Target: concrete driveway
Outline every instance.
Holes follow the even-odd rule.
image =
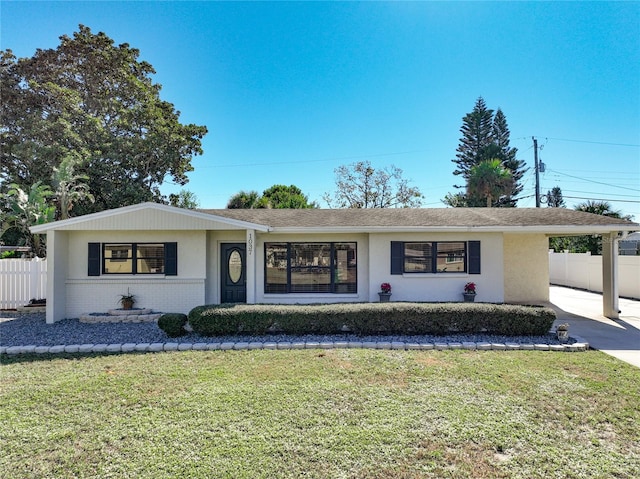
[[[620,298],[619,302],[620,320],[613,320],[606,318],[602,315],[602,295],[600,294],[556,286],[550,286],[550,299],[551,305],[556,311],[558,318],[554,325],[566,322],[570,324],[570,335],[583,337],[592,348],[599,350],[640,368],[640,301]]]

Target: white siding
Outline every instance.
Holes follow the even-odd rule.
[[[68,251],[69,257],[73,259],[69,269],[68,279],[75,279],[88,278],[88,244],[92,242],[107,243],[174,242],[178,242],[178,277],[203,279],[207,276],[206,265],[206,231],[83,231],[81,232],[69,232]],[[114,275],[104,275],[100,278],[114,278]],[[140,279],[140,275],[130,275],[131,278]],[[147,279],[153,276],[142,276]]]
[[[191,216],[188,211],[177,209],[175,212],[149,208],[126,212],[118,212],[111,215],[104,213],[95,218],[58,227],[62,230],[106,231],[115,230],[155,231],[170,230],[213,230],[220,229],[224,230],[235,229],[226,222],[218,222],[212,215],[210,219]]]
[[[484,302],[503,302],[503,276],[502,235],[497,233],[489,234],[465,235],[440,233],[407,233],[403,234],[370,234],[370,261],[369,294],[368,301],[377,301],[381,282],[389,282],[392,287],[392,301],[462,301],[463,286],[468,282],[476,283],[478,293],[475,301]],[[476,240],[481,242],[481,274],[454,273],[390,275],[391,241],[471,241]]]
[[[103,312],[119,307],[118,300],[121,295],[129,291],[136,296],[136,307],[150,308],[157,311],[187,313],[195,306],[205,304],[205,287],[207,275],[207,231],[78,231],[76,232],[63,232],[69,236],[65,252],[60,258],[68,256],[69,260],[68,270],[61,281],[64,286],[64,315],[56,315],[56,320],[66,317],[77,317],[82,313]],[[90,242],[108,243],[159,242],[178,242],[178,276],[148,275],[103,275],[95,277],[88,276],[88,246]],[[55,232],[57,237],[62,232]]]

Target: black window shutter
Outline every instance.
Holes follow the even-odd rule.
[[[101,243],[88,243],[88,276],[100,276],[101,272]]]
[[[391,244],[391,270],[390,274],[394,275],[398,275],[403,274],[404,270],[404,242],[392,241]]]
[[[480,274],[481,270],[480,241],[468,241],[468,274]]]
[[[165,243],[165,275],[177,275],[177,242],[171,242],[169,243]]]

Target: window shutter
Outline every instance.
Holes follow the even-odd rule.
[[[390,274],[395,275],[399,275],[403,274],[404,266],[404,242],[392,241],[391,244],[391,269]]]
[[[468,241],[468,274],[480,274],[481,272],[480,241]]]
[[[171,242],[169,243],[165,243],[165,275],[177,275],[177,242]]]
[[[88,243],[88,276],[100,276],[101,272],[101,243]]]

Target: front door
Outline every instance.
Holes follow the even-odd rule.
[[[221,303],[242,303],[246,302],[246,276],[245,253],[245,243],[229,243],[227,244],[221,244]]]

